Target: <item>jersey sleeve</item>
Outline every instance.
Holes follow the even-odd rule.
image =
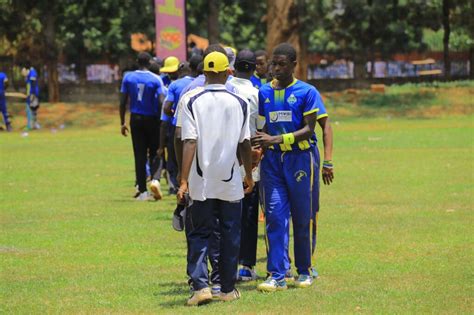
[[[317,119],[322,119],[320,118],[328,117],[328,114],[325,108],[323,100],[319,92],[317,92],[317,99],[318,109],[319,109],[317,113]]]
[[[172,117],[165,113],[164,111],[164,107],[162,107],[161,111],[161,115],[160,120],[166,122],[170,123],[172,121]]]
[[[265,98],[261,90],[259,90],[258,97],[258,118],[257,129],[260,130],[265,126],[265,119],[264,102]]]
[[[176,82],[172,82],[174,83],[171,83],[166,94],[165,102],[169,101],[170,102],[174,103],[176,99],[176,84],[173,84]]]
[[[197,132],[197,125],[195,120],[191,111],[192,109],[192,100],[190,100],[185,104],[183,104],[182,109],[182,125],[181,134],[182,132],[181,138],[183,141],[187,139],[197,139],[198,135]]]
[[[259,100],[258,95],[258,93],[254,93],[249,99],[250,119],[249,123],[250,131],[251,135],[255,135],[257,129],[262,129],[257,127],[259,127],[258,121],[259,121],[258,109],[259,105],[258,100]]]
[[[122,81],[120,92],[125,94],[129,94],[128,87],[128,75],[125,75]]]
[[[310,114],[316,113],[319,111],[318,100],[320,99],[319,94],[314,87],[310,87],[312,88],[309,88],[305,98],[305,101],[303,103],[303,115],[306,116]]]

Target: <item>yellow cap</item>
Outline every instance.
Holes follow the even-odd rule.
[[[160,67],[160,72],[165,73],[170,73],[178,71],[179,65],[179,60],[178,58],[173,56],[168,56],[164,61],[164,65],[161,69]]]
[[[218,52],[215,51],[207,55],[204,59],[204,65],[203,70],[209,72],[216,72],[214,73],[222,72],[226,71],[229,67],[229,61],[226,55],[222,53]]]

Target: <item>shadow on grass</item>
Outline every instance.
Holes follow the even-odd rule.
[[[161,301],[159,304],[163,307],[171,307],[182,306],[185,304],[186,300],[190,294],[189,287],[185,281],[169,281],[171,282],[159,283],[160,288],[164,288],[164,291],[155,292],[152,294],[156,297],[169,298],[174,298],[171,300]]]

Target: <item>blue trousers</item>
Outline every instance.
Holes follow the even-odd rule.
[[[286,271],[290,269],[290,263],[288,255],[289,237],[289,221],[291,216],[293,224],[295,265],[298,273],[308,275],[312,266],[312,256],[316,242],[316,213],[319,207],[319,152],[312,148],[304,151],[293,151],[283,152],[267,150],[261,164],[261,174],[262,196],[265,211],[266,225],[266,232],[268,248],[267,271],[275,279],[280,280],[284,278]]]
[[[210,248],[210,242],[212,235],[216,228],[216,218],[219,223],[217,228],[220,232],[221,238],[219,249],[219,272],[221,288],[221,292],[226,293],[231,292],[235,287],[236,276],[238,264],[240,241],[241,217],[241,201],[234,202],[230,202],[217,199],[208,199],[205,201],[193,201],[193,203],[187,210],[187,240],[188,244],[187,273],[191,278],[194,290],[199,290],[209,286],[209,275],[207,265],[207,259]]]
[[[0,95],[0,110],[3,116],[3,119],[6,126],[10,125],[9,117],[8,116],[6,99],[5,95]]]

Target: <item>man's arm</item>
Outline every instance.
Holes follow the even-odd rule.
[[[178,182],[180,182],[181,176],[182,165],[183,153],[183,143],[181,139],[181,127],[177,126],[175,130],[174,141],[175,152],[176,156],[178,172],[177,177]]]
[[[124,93],[120,93],[120,105],[119,110],[120,114],[121,134],[126,137],[129,131],[129,130],[126,125],[125,120],[126,105],[128,97],[128,94]]]
[[[331,125],[328,117],[323,117],[318,120],[318,122],[321,127],[323,135],[324,155],[323,165],[322,172],[322,176],[324,184],[329,185],[331,184],[334,178],[333,165],[332,161],[333,143],[333,133]]]
[[[284,137],[290,137],[289,144],[296,143],[305,140],[309,140],[313,134],[316,122],[317,113],[312,113],[304,116],[304,120],[305,124],[304,127],[290,134],[272,136],[264,132],[258,132],[252,139],[253,144],[265,148],[271,145],[284,143]]]
[[[252,176],[252,149],[249,140],[244,140],[241,144],[240,142],[238,146],[238,150],[241,160],[242,160],[245,171],[246,174],[244,179],[246,186],[244,191],[245,195],[252,192],[254,186],[254,182]]]
[[[166,145],[166,139],[169,122],[165,120],[162,120],[160,126],[160,127],[159,148],[157,153],[159,157],[163,156],[164,152],[164,149]]]
[[[196,152],[196,139],[185,139],[183,147],[183,156],[181,174],[180,187],[177,194],[178,201],[184,202],[184,195],[188,190],[188,179],[193,159]]]
[[[170,101],[165,101],[163,109],[164,113],[170,116],[173,116],[174,113],[171,111],[173,110],[171,110],[174,103]]]

